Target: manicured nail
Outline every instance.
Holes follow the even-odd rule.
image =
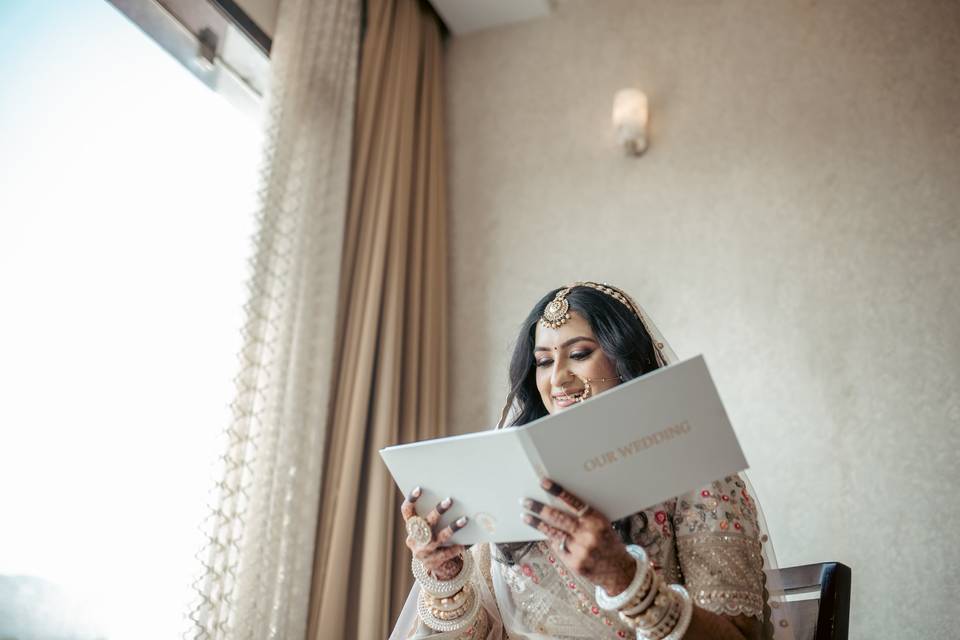
[[[419,485],[410,492],[409,501],[413,502],[421,496],[422,492],[422,489]]]
[[[461,529],[467,525],[468,519],[466,516],[462,516],[454,522],[454,529],[457,530]]]
[[[559,496],[562,491],[562,487],[558,484],[549,479],[544,479],[541,483],[542,488],[552,495]]]
[[[452,498],[448,497],[439,503],[438,508],[438,512],[443,513],[451,507],[452,503]]]
[[[542,511],[544,505],[538,501],[530,499],[525,499],[523,505],[523,507],[529,511],[538,514]]]
[[[522,519],[524,523],[530,526],[534,526],[534,521],[533,517],[527,514],[522,514]]]

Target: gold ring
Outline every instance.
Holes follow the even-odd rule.
[[[411,539],[417,544],[421,546],[429,544],[433,538],[433,531],[427,520],[419,516],[414,516],[406,521],[406,530]]]

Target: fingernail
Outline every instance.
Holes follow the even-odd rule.
[[[530,516],[526,514],[522,514],[522,519],[524,523],[528,525],[533,526],[533,518]]]
[[[450,508],[452,504],[452,498],[448,497],[439,503],[438,510],[444,511]]]
[[[541,482],[541,486],[551,495],[558,496],[562,491],[562,487],[558,484],[549,479],[545,479]]]
[[[414,500],[420,497],[422,492],[422,488],[420,486],[416,486],[412,491],[411,490],[410,497]]]
[[[454,524],[456,529],[460,529],[466,526],[468,519],[466,516],[463,516],[456,520]]]

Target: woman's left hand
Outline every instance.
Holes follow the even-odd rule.
[[[562,559],[566,566],[605,590],[611,596],[621,593],[627,588],[635,575],[636,563],[605,516],[551,480],[545,478],[540,485],[548,492],[563,501],[574,513],[555,508],[529,498],[524,501],[523,507],[534,514],[523,513],[523,522],[547,535],[551,547]]]

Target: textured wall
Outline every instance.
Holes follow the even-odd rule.
[[[494,422],[506,390],[506,364],[517,325],[543,292],[574,279],[606,280],[626,288],[646,307],[682,357],[705,353],[748,456],[783,566],[836,558],[854,567],[853,637],[956,637],[960,514],[960,5],[955,2],[664,2],[596,0],[560,3],[548,19],[452,39],[447,60],[452,224],[452,414],[455,432],[476,430]],[[615,90],[634,84],[651,96],[652,149],[642,158],[625,158],[614,145],[609,116]]]

